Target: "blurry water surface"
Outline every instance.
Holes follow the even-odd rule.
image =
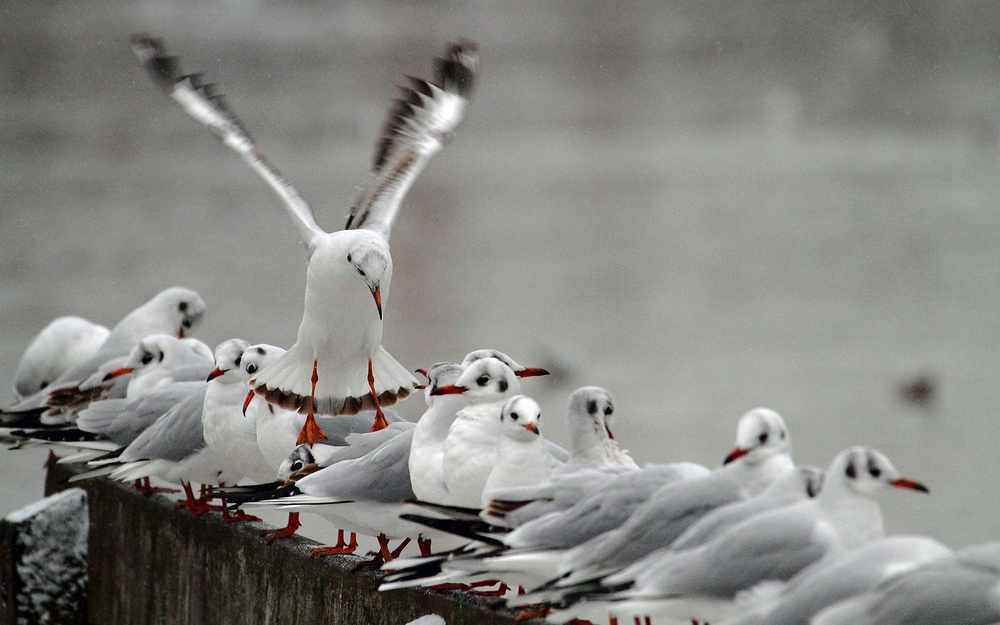
[[[425,76],[447,40],[467,36],[481,44],[481,83],[455,141],[434,160],[412,190],[393,232],[394,275],[385,318],[385,345],[412,369],[490,346],[557,375],[524,386],[544,406],[543,432],[560,441],[566,395],[582,384],[605,385],[618,398],[616,436],[640,462],[688,460],[716,466],[731,448],[737,417],[757,404],[776,408],[790,424],[797,460],[823,466],[844,446],[862,443],[883,449],[903,472],[930,485],[932,497],[890,492],[883,498],[889,531],[930,534],[954,546],[1000,537],[996,419],[1000,411],[1000,223],[996,125],[1000,64],[977,29],[998,21],[964,3],[908,3],[898,16],[858,9],[869,3],[784,3],[788,13],[771,15],[767,3],[345,3],[175,2],[17,3],[3,7],[0,35],[0,380],[11,381],[21,352],[36,332],[57,315],[78,314],[108,325],[168,285],[198,289],[210,307],[198,336],[212,345],[234,336],[288,347],[294,340],[302,308],[305,260],[298,238],[275,196],[239,161],[152,86],[128,50],[128,34],[142,29],[163,36],[187,68],[217,82],[267,154],[311,203],[322,226],[340,228],[356,186],[364,182],[374,140],[404,74]],[[0,514],[40,497],[43,452],[0,453]],[[919,407],[902,401],[898,387],[924,372],[937,381],[934,402]],[[424,407],[415,397],[400,406],[414,420]]]

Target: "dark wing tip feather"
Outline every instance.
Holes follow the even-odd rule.
[[[467,40],[461,40],[458,42],[449,44],[445,56],[436,60],[436,72],[437,80],[444,89],[455,93],[467,99],[470,97],[475,86],[475,81],[479,60],[477,43]]]
[[[178,57],[166,55],[166,49],[161,39],[153,37],[147,33],[139,33],[131,35],[130,44],[134,53],[157,84],[168,93],[179,80],[180,66]]]
[[[478,45],[471,41],[463,40],[448,45],[444,57],[435,59],[435,85],[447,92],[454,93],[465,99],[471,97],[478,68]],[[407,75],[409,87],[401,87],[402,93],[390,111],[380,139],[377,144],[372,167],[376,172],[384,165],[395,141],[395,135],[406,125],[406,120],[415,114],[415,108],[424,105],[421,96],[432,97],[434,93],[428,81]]]

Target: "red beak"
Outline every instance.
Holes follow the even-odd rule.
[[[122,367],[113,370],[107,374],[103,379],[105,382],[118,377],[132,373],[134,370],[133,368]]]
[[[377,288],[369,288],[374,298],[379,315],[380,320],[382,320],[382,304],[380,290]]]
[[[221,369],[217,367],[211,371],[206,381],[211,381],[216,378],[225,374],[225,371],[221,370]]]
[[[251,389],[247,395],[244,401],[242,411],[244,417],[246,416],[246,412],[251,402],[255,395],[255,390]]]
[[[453,385],[444,385],[446,386],[437,387],[431,390],[430,395],[436,396],[439,395],[461,394],[468,390],[467,388]]]
[[[523,426],[526,430],[530,431],[537,435],[539,431],[535,423],[527,423],[529,424]]]
[[[898,488],[908,489],[929,494],[929,489],[922,484],[909,478],[903,478],[890,482],[891,485]]]
[[[606,425],[605,429],[606,429],[607,436],[608,434],[609,439],[614,440],[614,437],[611,432],[609,428]]]
[[[531,377],[535,377],[542,376],[551,374],[547,370],[540,368],[535,368],[529,367],[515,373],[516,377],[522,378]]]
[[[748,454],[749,450],[738,448],[734,448],[725,459],[723,463],[724,465],[734,461],[739,458],[744,456]]]
[[[181,339],[185,338],[183,326],[181,329],[180,327],[178,334],[178,338]]]

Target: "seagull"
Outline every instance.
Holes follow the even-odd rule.
[[[939,625],[988,625],[1000,622],[1000,543],[993,542],[962,549],[953,556],[946,556],[884,582],[865,595],[836,604],[816,615],[810,622],[814,625]]]
[[[344,230],[328,233],[319,227],[308,205],[270,162],[266,160],[240,122],[210,85],[201,85],[196,76],[181,76],[177,58],[165,56],[163,42],[145,35],[134,35],[131,46],[153,79],[191,116],[206,125],[224,144],[238,153],[280,196],[306,248],[308,260],[304,313],[294,346],[252,380],[255,391],[272,404],[308,415],[298,442],[313,444],[324,436],[314,414],[353,414],[372,408],[377,414],[374,430],[387,426],[381,409],[409,395],[418,381],[381,347],[384,301],[388,296],[393,267],[388,240],[401,201],[426,162],[445,145],[462,118],[473,87],[478,60],[476,45],[468,41],[449,45],[444,58],[437,60],[436,82],[414,79],[392,113],[376,152],[371,181],[352,207]]]
[[[745,499],[760,492],[776,480],[797,471],[790,455],[790,438],[784,421],[777,412],[764,408],[756,408],[744,414],[738,422],[736,446],[726,458],[723,466],[704,477],[666,485],[651,496],[620,527],[580,545],[566,554],[560,566],[561,573],[570,575],[558,584],[566,586],[611,573],[631,564],[659,548],[669,545],[685,530],[710,511],[724,505]]]
[[[15,372],[14,389],[18,399],[35,393],[47,387],[67,370],[89,358],[97,351],[110,333],[107,328],[76,316],[63,316],[52,321],[36,335],[23,353]]]
[[[442,463],[445,485],[449,495],[451,505],[473,508],[479,507],[486,482],[495,463],[500,433],[500,415],[503,405],[508,398],[519,393],[520,385],[512,369],[496,358],[491,357],[473,362],[453,384],[439,387],[432,391],[432,395],[462,394],[470,404],[459,411],[449,430]]]
[[[937,541],[927,537],[904,535],[876,539],[838,557],[834,557],[802,570],[777,594],[754,604],[742,614],[724,621],[722,625],[809,625],[810,618],[833,604],[859,596],[922,565],[953,556],[953,551]]]
[[[882,490],[891,487],[927,493],[927,487],[902,475],[883,454],[874,449],[858,446],[842,451],[829,465],[822,491],[816,498],[760,514],[731,527],[713,540],[697,548],[682,551],[658,550],[621,571],[601,579],[601,585],[618,591],[586,608],[568,610],[562,615],[584,618],[612,613],[620,617],[636,614],[715,621],[732,613],[736,595],[767,581],[786,581],[810,564],[846,553],[884,535],[881,509],[875,497]]]
[[[182,337],[199,323],[205,312],[205,303],[197,293],[187,288],[173,287],[162,291],[143,305],[132,311],[116,324],[98,350],[89,358],[70,368],[45,388],[25,398],[11,407],[0,412],[0,421],[7,425],[37,424],[41,414],[41,425],[60,424],[72,421],[80,408],[96,398],[92,392],[79,390],[79,385],[96,372],[106,362],[126,357],[142,338],[151,334],[162,333]]]
[[[506,401],[500,412],[500,430],[502,434],[497,451],[496,461],[486,481],[481,498],[481,506],[486,507],[492,499],[492,493],[499,489],[512,488],[535,485],[546,481],[550,477],[552,469],[552,459],[543,443],[538,426],[542,411],[535,400],[523,395],[517,395]]]

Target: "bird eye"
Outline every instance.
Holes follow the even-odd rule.
[[[606,416],[610,416],[613,412],[614,411],[613,407],[609,405],[604,409],[604,413]]]
[[[587,410],[589,414],[593,415],[597,413],[598,409],[596,400],[590,400],[587,405]]]
[[[499,384],[499,389],[501,393],[506,392],[508,389],[509,385],[507,381],[505,380],[501,380]]]
[[[855,479],[857,475],[855,465],[853,461],[848,463],[845,472],[846,476],[851,479]]]
[[[784,440],[786,436],[786,432],[783,430],[781,430],[780,433],[780,437],[783,441]]]
[[[512,412],[510,416],[511,416],[511,419],[515,421],[519,419],[519,415],[515,412]]]
[[[158,362],[162,362],[164,358],[165,354],[162,351],[158,353]]]
[[[186,302],[180,302],[178,305],[178,310],[181,312],[186,312],[188,308],[189,304]]]
[[[144,352],[141,358],[140,362],[144,365],[148,364],[152,361],[154,357],[153,354],[152,354],[148,352]]]
[[[304,465],[302,461],[300,460],[296,460],[296,461],[292,463],[291,468],[292,472],[297,471],[302,469]]]
[[[257,371],[257,367],[253,364],[252,363],[248,365],[247,364],[246,371],[247,373],[252,375],[253,374]]]
[[[761,433],[758,438],[761,444],[765,444],[768,440],[769,436],[768,433]]]
[[[366,275],[364,271],[360,268],[357,268],[358,273],[363,277],[367,276]]]
[[[484,375],[479,377],[476,381],[479,386],[486,386],[489,382],[489,377]]]
[[[238,356],[237,357],[234,362],[235,362],[235,366],[238,367],[241,365],[242,355],[242,354]]]
[[[192,322],[190,319],[186,318],[182,321],[182,327],[190,329]]]
[[[347,256],[347,261],[348,263],[352,262],[352,256],[353,255],[349,254]]]
[[[40,390],[46,388],[49,384],[49,382],[47,381],[42,381],[39,386],[39,388]]]

